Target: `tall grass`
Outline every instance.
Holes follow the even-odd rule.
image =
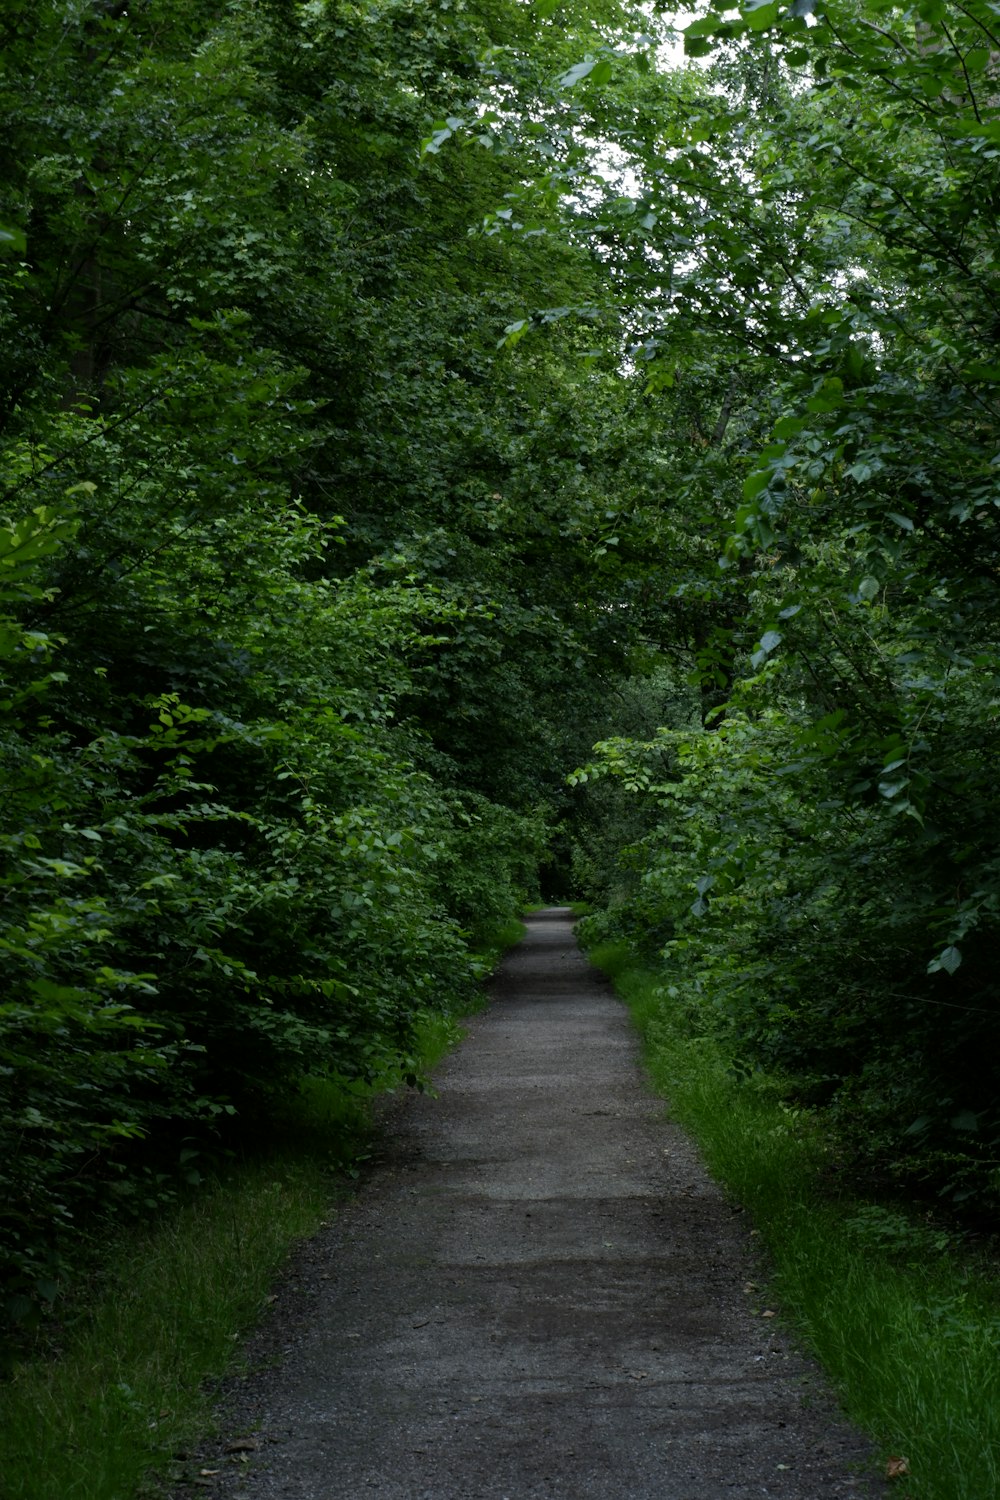
[[[458,1022],[449,1016],[429,1014],[423,1019],[414,1054],[404,1067],[366,1087],[325,1079],[306,1079],[301,1094],[275,1123],[269,1150],[243,1162],[185,1206],[163,1214],[146,1230],[121,1230],[103,1246],[102,1270],[49,1334],[49,1345],[21,1364],[0,1388],[0,1497],[4,1500],[125,1500],[161,1492],[159,1481],[171,1473],[177,1453],[195,1444],[212,1429],[211,1384],[232,1367],[242,1333],[259,1318],[278,1269],[298,1240],[316,1232],[372,1152],[372,1100],[401,1086],[411,1066],[424,1077],[462,1035]],[[480,937],[482,972],[489,973],[502,951],[524,935],[520,922],[509,922]]]
[[[0,1495],[5,1500],[132,1500],[153,1474],[168,1472],[173,1455],[211,1429],[210,1381],[230,1367],[242,1332],[260,1315],[277,1270],[297,1240],[316,1231],[344,1190],[344,1172],[365,1155],[369,1138],[369,1105],[359,1091],[316,1079],[286,1113],[269,1154],[241,1163],[192,1201],[161,1216],[146,1229],[123,1229],[103,1244],[99,1271],[64,1311],[62,1325],[48,1331],[48,1345],[18,1366],[0,1390]]]
[[[784,1107],[774,1081],[736,1077],[720,1044],[711,1035],[698,1035],[660,977],[637,965],[623,947],[607,945],[589,956],[612,977],[644,1037],[647,1065],[655,1086],[670,1102],[672,1113],[696,1137],[711,1171],[751,1213],[774,1268],[768,1296],[818,1356],[840,1396],[845,1411],[874,1436],[887,1457],[906,1458],[909,1474],[899,1482],[900,1500],[994,1500],[1000,1493],[1000,1300],[994,1270],[958,1238],[895,1204],[860,1202],[834,1186],[830,1154],[813,1116]]]
[[[123,1235],[113,1270],[103,1278],[103,1286],[65,1331],[61,1355],[21,1365],[0,1395],[0,1493],[8,1500],[130,1500],[151,1468],[164,1467],[178,1448],[207,1428],[210,1418],[204,1380],[230,1362],[239,1333],[261,1309],[273,1273],[296,1236],[313,1231],[329,1204],[329,1184],[322,1172],[303,1164],[293,1171],[287,1166],[244,1170],[146,1235]]]

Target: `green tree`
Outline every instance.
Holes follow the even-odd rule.
[[[998,1145],[997,996],[990,965],[997,915],[993,738],[997,626],[995,543],[995,248],[991,225],[996,182],[992,22],[985,9],[936,6],[918,12],[832,4],[711,13],[686,29],[688,54],[713,57],[710,71],[652,82],[656,130],[628,136],[639,188],[612,226],[622,267],[635,266],[639,301],[654,277],[658,306],[645,314],[645,344],[665,413],[680,413],[686,367],[675,350],[710,349],[753,405],[743,444],[727,452],[728,476],[695,464],[727,525],[709,525],[719,566],[704,593],[717,639],[693,664],[730,698],[714,733],[607,746],[601,765],[649,789],[650,811],[642,858],[661,909],[649,922],[669,925],[671,963],[695,964],[708,1006],[722,1007],[748,1057],[789,1069],[800,1092],[828,1103],[860,1158],[960,1199],[993,1202]]]
[[[521,6],[388,3],[122,6],[79,1],[8,7],[0,24],[2,147],[2,456],[0,620],[4,987],[0,1003],[4,1201],[0,1246],[9,1310],[18,1315],[54,1292],[76,1232],[93,1214],[154,1209],[248,1110],[266,1110],[311,1070],[353,1080],[411,1068],[410,1041],[423,1010],[463,1005],[473,992],[477,934],[533,892],[566,767],[600,728],[602,681],[628,654],[608,615],[619,584],[602,559],[614,458],[628,443],[620,382],[599,333],[597,362],[571,325],[556,317],[527,362],[496,348],[527,301],[557,307],[593,296],[600,274],[585,247],[564,238],[557,196],[545,206],[528,252],[481,228],[545,159],[542,137],[516,138],[506,119],[620,14],[610,3],[565,26]],[[458,118],[478,120],[481,139],[443,161],[420,145]]]

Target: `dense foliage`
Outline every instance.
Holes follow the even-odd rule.
[[[686,29],[687,52],[711,65],[646,87],[624,147],[633,153],[640,193],[616,221],[616,257],[640,298],[648,389],[665,420],[664,453],[680,504],[696,503],[718,560],[715,571],[678,580],[677,603],[702,599],[701,635],[689,634],[700,702],[678,700],[665,729],[608,741],[588,776],[614,776],[646,801],[612,900],[612,925],[665,955],[670,997],[733,1034],[742,1064],[784,1071],[798,1099],[825,1106],[854,1163],[977,1212],[993,1211],[1000,1191],[1000,1018],[994,956],[1000,932],[997,777],[998,508],[997,205],[1000,119],[994,15],[986,5],[795,4],[704,14]],[[678,441],[712,372],[720,421],[697,419],[701,453]]]
[[[664,1000],[732,1036],[741,1066],[779,1069],[798,1098],[825,1109],[856,1164],[986,1211],[997,1200],[1000,1133],[995,945],[1000,917],[996,782],[998,339],[998,42],[988,6],[848,0],[749,3],[693,18],[680,64],[647,6],[482,0],[47,1],[9,4],[0,20],[0,669],[2,905],[0,1260],[12,1312],[54,1294],[68,1246],[95,1214],[153,1209],[220,1144],[314,1071],[354,1080],[402,1067],[421,1012],[468,1001],[478,935],[575,856],[576,886],[602,909],[591,930],[624,934],[665,963]]]
[[[534,893],[565,770],[594,733],[596,671],[614,669],[625,648],[607,631],[599,587],[579,583],[601,527],[606,485],[583,469],[582,381],[614,425],[621,402],[614,377],[590,370],[561,329],[526,363],[495,356],[526,283],[553,303],[590,296],[595,275],[587,253],[561,243],[523,255],[490,236],[468,236],[523,174],[534,147],[465,156],[447,177],[420,144],[440,114],[472,106],[484,66],[511,100],[532,84],[519,45],[535,31],[532,16],[496,5],[199,3],[133,4],[49,0],[7,7],[0,22],[3,486],[0,534],[3,990],[0,1000],[0,1271],[14,1315],[55,1294],[67,1250],[95,1213],[152,1211],[309,1071],[361,1080],[408,1068],[410,1039],[422,1012],[469,1003],[480,934]],[[546,77],[578,39],[553,32]]]

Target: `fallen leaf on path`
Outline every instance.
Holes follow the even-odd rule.
[[[910,1471],[909,1460],[904,1457],[889,1457],[886,1466],[886,1476],[891,1479],[903,1477],[908,1475]]]
[[[763,1311],[761,1315],[764,1318],[772,1318],[778,1315],[774,1310],[767,1309]]]

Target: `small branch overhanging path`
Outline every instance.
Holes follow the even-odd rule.
[[[642,1078],[634,1033],[622,1004],[576,949],[568,910],[553,908],[531,917],[526,941],[507,958],[494,985],[492,1001],[436,1076],[437,1097],[413,1096],[397,1114],[388,1158],[331,1226],[307,1247],[280,1291],[273,1320],[249,1344],[251,1371],[224,1400],[218,1477],[203,1481],[219,1495],[259,1500],[530,1500],[709,1500],[772,1496],[795,1500],[879,1494],[870,1447],[838,1418],[819,1378],[744,1286],[753,1272],[748,1225],[723,1196]]]

